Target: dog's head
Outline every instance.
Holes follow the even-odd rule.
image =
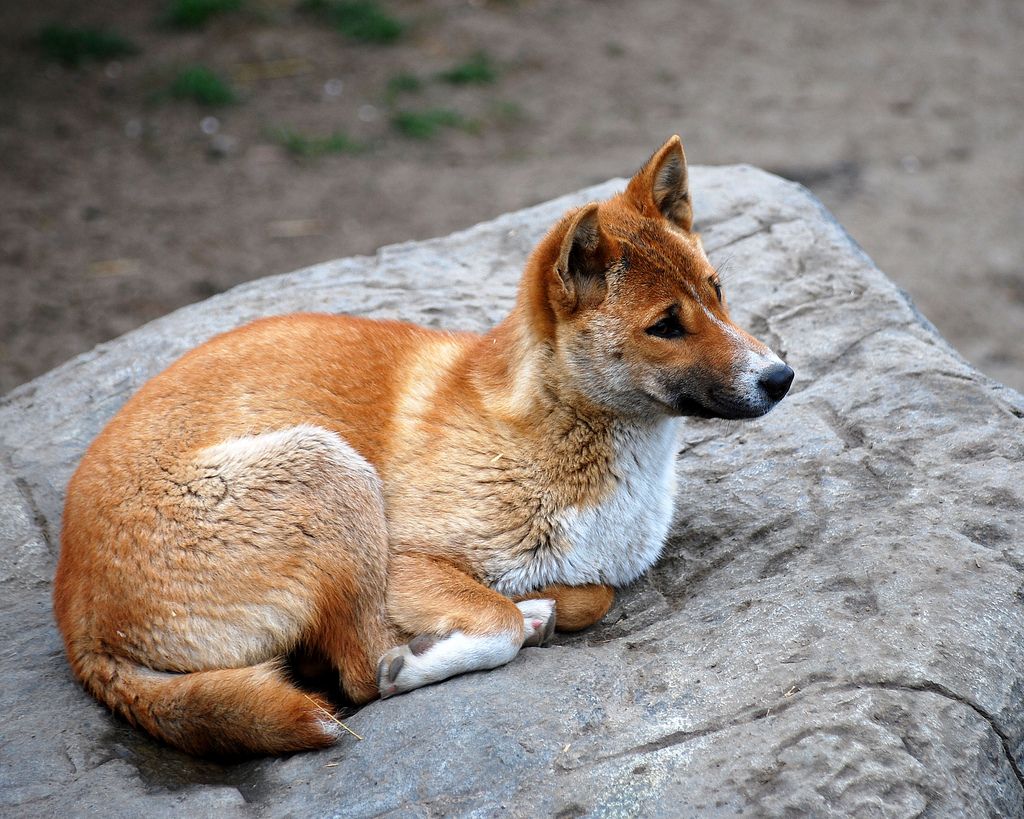
[[[767,413],[786,395],[795,373],[762,343],[731,322],[719,276],[705,254],[699,236],[693,232],[685,155],[679,137],[672,137],[631,180],[623,193],[605,203],[592,203],[567,215],[540,244],[533,261],[534,278],[528,285],[529,295],[560,368],[560,377],[586,398],[620,412],[748,419]]]

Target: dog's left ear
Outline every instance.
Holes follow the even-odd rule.
[[[688,186],[688,175],[685,155],[679,135],[673,135],[631,180],[627,188],[627,194],[636,207],[643,213],[654,216],[660,215],[687,231],[691,230],[693,221]]]

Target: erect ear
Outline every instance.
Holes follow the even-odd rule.
[[[679,135],[673,135],[631,180],[627,188],[627,193],[640,211],[649,215],[660,215],[687,231],[692,229],[692,211],[689,194],[686,158]]]
[[[601,229],[598,216],[599,205],[591,202],[570,216],[564,236],[561,241],[559,253],[555,266],[561,286],[561,299],[568,309],[574,310],[582,306],[601,303],[607,290],[606,270],[609,259],[608,242]]]

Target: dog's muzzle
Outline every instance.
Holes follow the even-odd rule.
[[[771,411],[788,392],[793,382],[795,374],[792,368],[777,360],[760,372],[747,371],[744,377],[725,383],[692,378],[685,379],[674,384],[667,391],[673,398],[670,403],[676,415],[694,417],[731,419],[757,418]]]

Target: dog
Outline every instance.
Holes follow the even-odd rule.
[[[637,580],[659,557],[672,514],[676,431],[681,417],[751,419],[771,410],[789,390],[794,370],[730,320],[719,278],[693,229],[685,154],[674,136],[639,171],[618,196],[568,212],[530,255],[511,314],[485,335],[433,331],[405,323],[323,314],[300,314],[264,319],[214,338],[181,358],[132,397],[88,449],[68,487],[54,594],[55,612],[72,670],[88,691],[130,722],[187,753],[221,756],[275,754],[330,746],[342,732],[327,698],[301,690],[287,673],[284,658],[303,650],[328,662],[346,698],[357,705],[475,670],[496,668],[560,630],[585,629],[606,615],[616,588]]]

